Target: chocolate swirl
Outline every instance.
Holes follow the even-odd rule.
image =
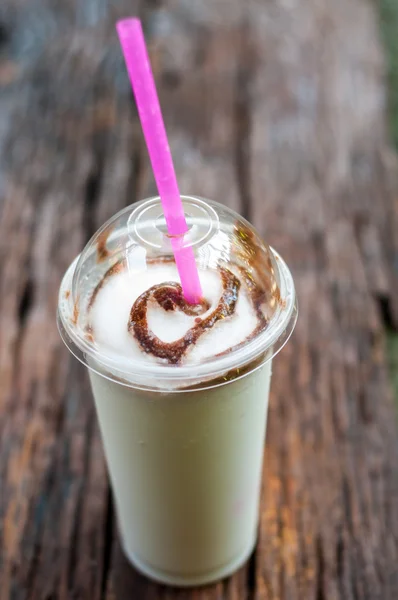
[[[205,300],[197,305],[189,305],[184,298],[181,286],[173,281],[153,286],[139,296],[131,308],[128,326],[128,331],[134,335],[143,351],[162,359],[166,359],[171,364],[178,364],[189,347],[196,343],[199,338],[208,330],[214,327],[218,321],[229,317],[234,314],[241,284],[238,278],[229,269],[221,268],[220,273],[223,291],[217,306],[207,317],[199,320],[199,315],[205,313],[210,307]],[[196,316],[195,325],[187,331],[183,337],[170,343],[163,342],[151,331],[148,325],[147,313],[148,305],[150,301],[155,302],[166,311],[174,310],[177,308],[187,315]]]

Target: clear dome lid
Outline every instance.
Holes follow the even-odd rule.
[[[203,289],[203,302],[193,307],[184,301],[159,197],[151,198],[125,208],[104,224],[92,238],[65,274],[60,291],[58,321],[62,338],[71,351],[91,369],[112,380],[137,388],[162,390],[210,387],[244,375],[270,359],[287,341],[295,325],[297,313],[294,285],[290,272],[280,255],[262,241],[258,233],[247,221],[225,206],[193,196],[182,196],[188,231],[180,240],[181,247],[192,247]]]

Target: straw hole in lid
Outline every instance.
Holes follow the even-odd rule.
[[[178,237],[176,236],[169,236],[166,221],[164,216],[162,212],[156,219],[154,224],[157,230],[161,232],[163,236],[164,235],[168,237]],[[191,230],[193,226],[192,221],[192,217],[190,214],[186,213],[185,215],[187,224],[187,229],[186,233]],[[181,234],[184,235],[186,234]]]

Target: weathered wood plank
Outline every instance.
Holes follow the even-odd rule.
[[[397,277],[392,271],[394,253],[387,223],[396,194],[383,183],[392,180],[382,159],[385,151],[382,74],[383,62],[378,42],[376,16],[370,3],[354,2],[312,2],[304,6],[279,7],[261,19],[261,2],[251,24],[259,61],[253,76],[251,174],[254,221],[263,224],[266,235],[288,257],[296,276],[301,313],[295,336],[275,365],[273,400],[269,425],[264,481],[265,494],[260,546],[264,543],[264,559],[258,562],[259,598],[393,598],[397,593],[398,580],[391,571],[397,552],[397,530],[392,511],[398,507],[396,464],[397,454],[395,417],[385,369],[380,302],[388,304],[392,321]],[[277,546],[270,557],[266,552],[268,546]]]
[[[2,525],[0,545],[1,551],[0,594],[1,598],[103,598],[109,566],[113,524],[109,491],[97,426],[84,369],[69,357],[58,336],[54,321],[59,282],[66,267],[100,223],[127,202],[127,194],[135,195],[135,156],[139,154],[138,132],[128,86],[117,82],[123,63],[111,25],[95,30],[72,30],[75,15],[80,14],[78,5],[67,2],[50,7],[37,2],[29,5],[17,5],[5,13],[5,29],[9,24],[9,60],[17,63],[16,80],[4,86],[4,101],[9,112],[3,116],[10,121],[2,128],[1,193],[2,208],[1,233],[1,336],[0,451],[1,479],[0,512]],[[31,53],[23,50],[25,41]]]
[[[108,598],[232,600],[255,599],[393,599],[397,594],[398,518],[397,433],[385,365],[382,319],[398,324],[398,286],[394,264],[397,254],[397,164],[387,145],[383,121],[383,66],[372,3],[359,0],[299,3],[225,2],[141,2],[64,0],[60,2],[5,0],[0,9],[0,380],[0,597],[5,598]],[[143,14],[182,191],[215,198],[248,215],[292,265],[297,283],[301,313],[295,336],[275,363],[265,462],[260,537],[256,555],[232,579],[202,590],[178,591],[151,584],[129,567],[117,542],[101,447],[85,371],[68,356],[57,335],[54,320],[58,284],[67,265],[98,225],[125,204],[155,191],[113,26],[115,18],[135,12]]]

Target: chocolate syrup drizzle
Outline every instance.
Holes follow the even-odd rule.
[[[214,327],[218,321],[229,317],[234,314],[241,284],[238,278],[228,269],[221,268],[220,273],[223,291],[217,306],[209,315],[198,322],[198,316],[206,312],[209,308],[208,302],[204,300],[198,305],[189,305],[184,298],[180,284],[173,282],[168,282],[153,286],[139,296],[132,307],[127,330],[134,335],[144,352],[149,353],[161,359],[165,359],[171,364],[178,364],[189,347],[194,344],[208,330]],[[150,329],[148,325],[147,312],[148,304],[154,301],[166,311],[178,309],[190,316],[196,316],[195,325],[187,331],[183,337],[171,343],[162,342]]]
[[[136,299],[131,309],[127,327],[130,334],[134,336],[144,352],[166,360],[171,364],[176,365],[180,363],[182,358],[191,346],[195,344],[202,335],[216,325],[220,320],[230,317],[234,314],[241,286],[240,280],[227,268],[219,268],[223,291],[215,310],[203,319],[199,316],[209,311],[210,306],[207,300],[202,300],[199,304],[193,305],[188,304],[184,298],[181,286],[176,282],[168,282],[152,286]],[[194,317],[195,326],[189,329],[183,337],[171,343],[163,342],[149,329],[147,314],[148,304],[155,301],[163,310],[167,311],[179,309],[187,315]],[[238,267],[241,277],[244,281],[249,292],[258,322],[257,327],[240,343],[215,356],[221,356],[238,349],[261,333],[268,324],[268,320],[264,315],[262,307],[266,294],[264,290],[256,284],[251,274],[242,267]],[[114,275],[123,271],[126,267],[125,261],[121,260],[114,264],[105,274],[94,290],[88,305],[89,311],[93,305],[97,295],[106,282]],[[95,338],[92,326],[88,324],[85,337],[94,343]],[[172,260],[164,259],[161,262],[172,262]]]
[[[239,223],[235,229],[235,248],[241,264],[251,265],[247,269],[242,266],[238,266],[240,280],[235,274],[225,267],[219,267],[223,291],[216,308],[204,318],[200,317],[210,309],[209,303],[205,300],[196,305],[189,305],[184,298],[181,286],[175,282],[168,282],[152,286],[136,299],[131,309],[127,327],[130,334],[134,336],[144,352],[164,360],[173,365],[178,365],[189,348],[195,344],[203,334],[213,328],[219,321],[231,317],[235,312],[242,280],[249,292],[258,323],[254,330],[240,343],[217,355],[221,356],[238,349],[260,334],[268,326],[268,319],[264,312],[264,306],[274,306],[281,301],[279,287],[275,285],[274,272],[269,250],[258,246],[252,230]],[[149,328],[147,311],[149,303],[156,303],[165,311],[181,310],[184,314],[194,317],[195,325],[188,330],[183,337],[170,343],[160,340]],[[122,259],[110,268],[94,290],[87,307],[91,308],[99,291],[110,277],[126,269],[126,262]],[[107,241],[111,228],[102,233],[98,240],[97,262],[101,262],[108,257]],[[87,338],[94,342],[94,332],[90,324],[86,332]],[[152,262],[173,262],[173,257],[163,257]],[[262,285],[257,281],[256,272],[261,273]]]

